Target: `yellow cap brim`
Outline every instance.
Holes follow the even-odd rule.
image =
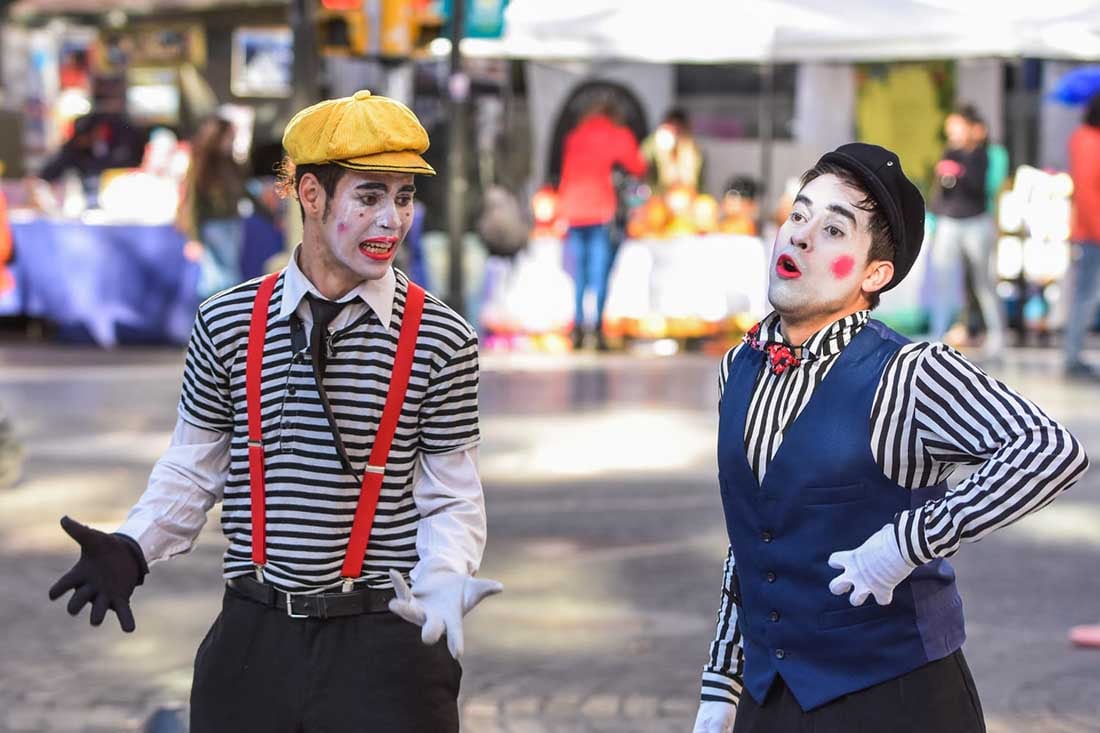
[[[411,151],[398,151],[381,153],[349,159],[334,161],[332,162],[343,167],[356,170],[417,174],[433,176],[437,173],[419,154]]]

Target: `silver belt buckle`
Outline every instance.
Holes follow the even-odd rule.
[[[309,614],[295,614],[292,609],[293,607],[293,600],[295,596],[288,592],[286,595],[286,609],[288,617],[298,619],[310,618]]]

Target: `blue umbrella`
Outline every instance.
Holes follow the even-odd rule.
[[[1076,68],[1068,72],[1059,79],[1053,92],[1049,95],[1051,99],[1070,105],[1085,104],[1091,97],[1100,92],[1100,65],[1091,65]]]

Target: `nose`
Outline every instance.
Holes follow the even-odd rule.
[[[397,211],[396,202],[390,201],[380,207],[376,222],[379,226],[385,229],[394,230],[398,228],[399,224],[399,216]]]
[[[790,240],[793,246],[794,246],[801,250],[805,251],[810,248],[810,238],[805,230],[798,230],[792,233]]]

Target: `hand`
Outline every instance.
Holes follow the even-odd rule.
[[[85,526],[66,516],[61,519],[61,527],[81,546],[81,556],[77,563],[49,589],[49,599],[55,600],[70,590],[75,590],[66,609],[75,617],[87,602],[92,602],[90,621],[93,626],[100,626],[108,609],[114,610],[123,631],[134,632],[135,624],[129,601],[134,589],[141,584],[147,569],[143,554],[135,541],[121,535],[108,534]]]
[[[202,259],[205,249],[201,241],[195,240],[189,240],[184,244],[183,253],[186,260],[190,262],[198,262]]]
[[[694,726],[693,733],[732,733],[737,709],[734,704],[724,702],[707,700],[701,702],[698,711]]]
[[[446,631],[449,652],[457,660],[461,658],[464,644],[462,618],[487,596],[499,593],[504,589],[499,582],[477,578],[459,573],[441,571],[429,574],[417,583],[412,591],[399,573],[391,569],[389,574],[397,596],[389,602],[389,610],[405,620],[422,627],[422,639],[425,644],[435,644]]]
[[[830,582],[829,589],[834,595],[843,595],[851,590],[850,603],[854,606],[861,606],[871,594],[879,605],[889,605],[892,601],[894,588],[910,574],[915,566],[903,557],[896,538],[894,525],[887,524],[856,549],[849,551],[835,552],[828,558],[829,567],[844,571]]]
[[[963,173],[964,169],[962,165],[958,162],[950,159],[943,159],[936,164],[935,169],[936,175],[940,177],[951,176],[957,178]]]

